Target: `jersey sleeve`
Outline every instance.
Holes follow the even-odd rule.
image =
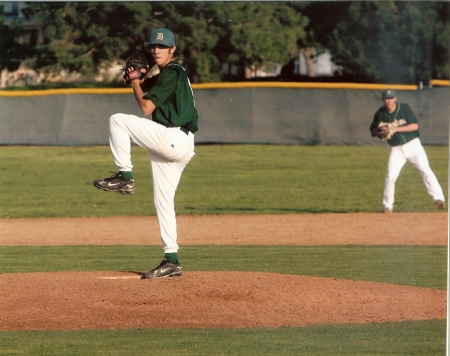
[[[417,123],[418,123],[417,117],[411,108],[408,104],[403,103],[404,107],[405,116],[406,124]]]
[[[148,92],[155,84],[157,79],[157,75],[150,78],[146,78],[144,82],[141,84],[141,88],[144,93]]]
[[[165,102],[173,95],[176,89],[177,81],[177,74],[176,70],[169,69],[165,70],[156,77],[157,78],[153,85],[149,90],[146,95],[147,98],[151,100],[153,104],[157,107],[161,106]]]

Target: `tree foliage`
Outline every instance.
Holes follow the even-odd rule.
[[[118,3],[102,2],[69,2],[65,3],[55,2],[32,2],[28,4],[36,17],[36,22],[42,26],[43,41],[36,49],[35,67],[45,71],[55,72],[65,69],[71,72],[75,71],[87,74],[93,74],[103,64],[112,62],[119,58],[124,59],[134,50],[143,46],[151,27],[157,25],[157,21],[150,17],[152,5],[146,2],[122,2]]]
[[[369,82],[400,83],[415,83],[433,78],[449,78],[449,68],[449,3],[440,2],[392,1],[369,1],[367,2],[352,2],[343,7],[340,15],[344,21],[340,21],[330,35],[329,45],[336,63],[343,66],[346,73],[351,76]]]
[[[331,52],[334,62],[342,67],[345,77],[355,81],[376,82],[414,83],[432,78],[449,79],[450,26],[448,2],[414,1],[313,1],[255,2],[251,1],[225,2],[168,2],[33,2],[27,3],[42,31],[42,41],[35,49],[26,51],[19,43],[11,43],[20,27],[17,21],[11,26],[5,26],[0,18],[0,51],[2,68],[27,57],[33,58],[34,68],[49,72],[68,71],[94,75],[101,66],[107,66],[119,59],[125,60],[133,51],[144,47],[151,31],[159,27],[169,27],[176,35],[177,53],[194,81],[211,82],[223,80],[221,68],[225,65],[260,68],[272,63],[287,64],[293,54],[298,53],[298,46],[314,46],[320,52],[327,49]]]
[[[211,82],[220,81],[220,63],[219,59],[215,54],[214,50],[221,36],[221,24],[214,21],[216,4],[211,3],[191,2],[186,3],[180,2],[169,2],[167,3],[162,3],[160,7],[164,21],[164,26],[171,29],[175,33],[176,39],[177,52],[190,75],[195,82]]]
[[[7,69],[11,71],[17,70],[21,62],[26,59],[28,47],[26,44],[18,42],[17,39],[20,35],[21,31],[21,22],[14,18],[10,23],[6,24],[4,22],[3,10],[4,6],[0,4],[0,70]]]
[[[223,60],[234,64],[240,64],[260,66],[267,60],[285,63],[289,58],[289,51],[296,50],[296,39],[307,37],[304,29],[309,20],[287,3],[269,2],[246,2],[244,3],[228,3],[219,8],[217,14],[219,22],[225,30],[225,35],[221,39],[220,53]]]

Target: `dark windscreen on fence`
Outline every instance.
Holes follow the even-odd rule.
[[[225,88],[193,90],[199,115],[199,130],[195,136],[196,143],[258,143],[311,145],[316,144],[339,145],[381,145],[378,140],[370,136],[369,126],[377,109],[382,106],[381,91],[375,90],[286,88]],[[109,144],[108,133],[108,118],[115,113],[126,113],[141,116],[132,94],[62,94],[38,96],[0,96],[0,145],[100,145]],[[448,145],[450,109],[449,87],[419,90],[397,90],[398,102],[406,102],[412,107],[419,121],[422,143],[432,145]]]

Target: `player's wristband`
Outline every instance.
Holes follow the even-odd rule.
[[[140,79],[140,74],[138,70],[134,70],[129,72],[128,73],[128,77],[131,82],[131,80]]]

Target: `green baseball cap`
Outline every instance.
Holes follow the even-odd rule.
[[[382,97],[383,101],[385,99],[392,98],[396,97],[396,91],[392,89],[387,89],[382,92]]]
[[[156,44],[163,45],[169,47],[171,47],[175,45],[175,41],[174,34],[169,30],[165,28],[160,28],[155,30],[151,33],[149,41],[148,40],[147,45]]]

